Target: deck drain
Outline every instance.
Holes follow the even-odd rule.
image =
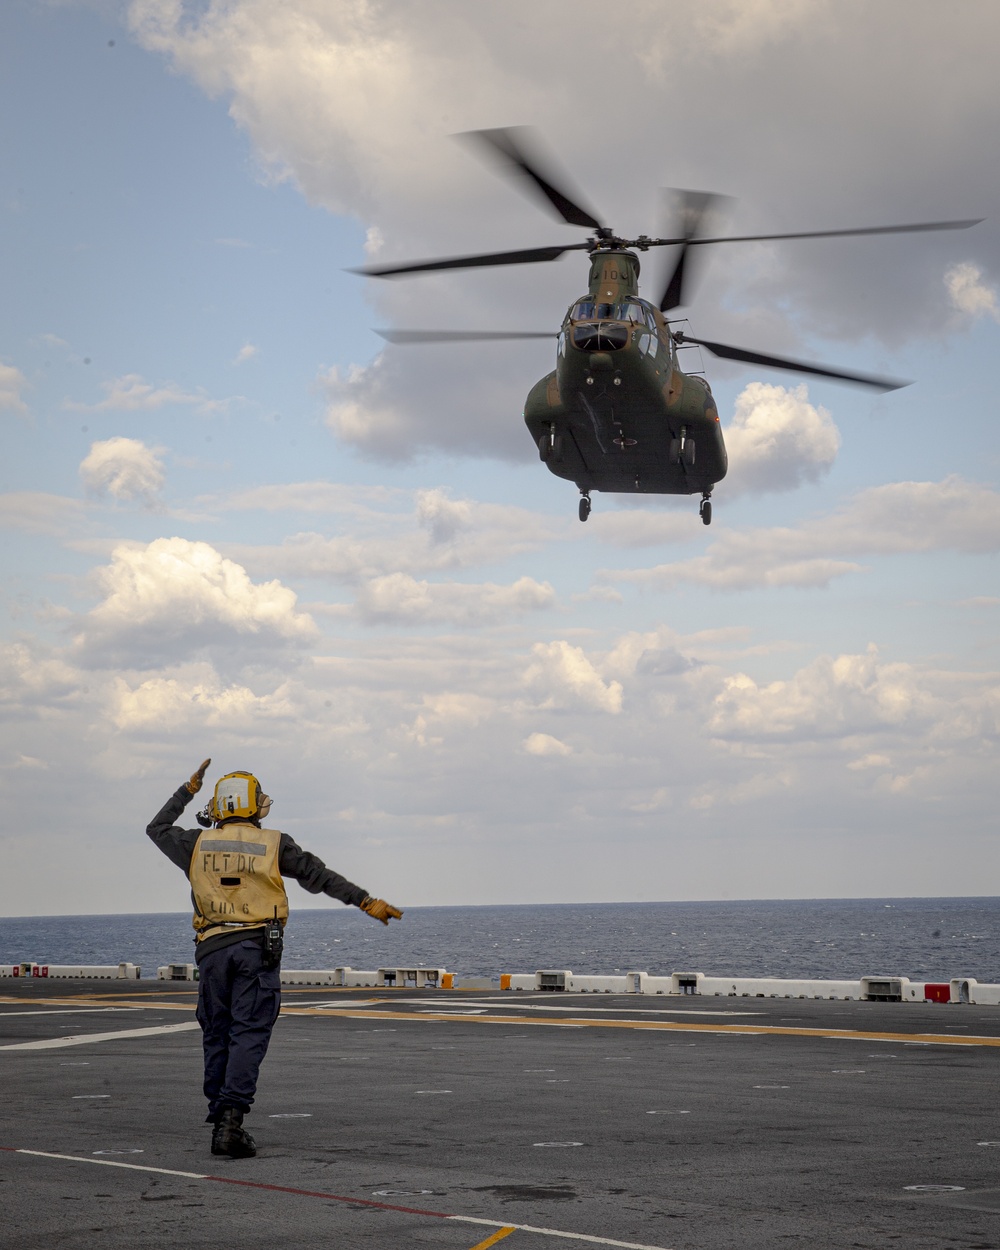
[[[919,1184],[904,1187],[905,1191],[916,1192],[957,1192],[966,1190],[964,1186],[941,1184]]]
[[[549,1142],[541,1142],[533,1143],[534,1147],[549,1148],[579,1147],[585,1144],[578,1141],[551,1141]]]

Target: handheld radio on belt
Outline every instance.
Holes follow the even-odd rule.
[[[274,910],[274,918],[267,921],[263,931],[263,963],[265,968],[276,968],[280,963],[283,951],[283,927],[277,916],[277,906]]]

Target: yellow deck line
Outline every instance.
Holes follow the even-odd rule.
[[[515,1226],[505,1226],[485,1239],[481,1241],[471,1248],[471,1250],[486,1250],[505,1238],[517,1230]]]
[[[284,1015],[384,1020],[388,1019],[415,1022],[452,1022],[547,1027],[574,1027],[692,1033],[776,1036],[894,1042],[901,1044],[905,1042],[970,1047],[1000,1047],[1000,1037],[878,1031],[818,1027],[802,1028],[744,1023],[735,1024],[689,1023],[679,1021],[598,1019],[568,1016],[557,1019],[543,1016],[499,1015],[471,1015],[442,1012],[414,1012],[386,1009],[296,1007],[287,1003],[281,1008]],[[40,1006],[76,1000],[72,998],[31,998],[0,996],[0,1003],[9,1002],[23,1004],[27,1001]],[[167,1003],[157,1001],[150,1005],[158,1009],[193,1011],[195,1003]],[[135,1006],[141,1004],[141,997],[118,999],[106,1005]]]
[[[762,1036],[787,1036],[835,1039],[848,1039],[971,1046],[1000,1047],[1000,1037],[943,1035],[926,1033],[904,1033],[827,1028],[798,1028],[749,1024],[732,1025],[665,1021],[616,1020],[566,1017],[558,1019],[542,1017],[474,1015],[428,1012],[414,1013],[386,1010],[375,1011],[283,1007],[282,1014],[301,1015],[339,1016],[357,1018],[517,1025],[627,1029],[673,1032],[695,1032],[715,1034],[750,1034]]]

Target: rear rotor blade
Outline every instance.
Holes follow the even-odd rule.
[[[562,220],[570,224],[599,230],[602,226],[594,214],[580,203],[580,198],[575,190],[570,194],[557,185],[557,176],[551,172],[551,161],[541,155],[530,127],[512,127],[463,132],[458,136],[486,146],[501,169],[509,173],[512,169],[531,182]],[[568,185],[568,180],[560,173],[558,179],[564,186]]]
[[[680,202],[680,209],[673,233],[681,236],[682,244],[674,268],[667,282],[659,306],[661,310],[666,313],[684,304],[684,285],[688,246],[696,237],[707,214],[723,198],[711,193],[685,190],[675,192]]]
[[[865,386],[884,392],[895,390],[907,386],[909,382],[872,375],[846,372],[788,358],[773,356],[715,342],[693,338],[678,330],[673,337],[679,345],[700,345],[717,357],[823,377],[852,384]]]
[[[523,331],[460,331],[438,330],[386,330],[378,329],[374,332],[391,344],[403,345],[456,342],[499,341],[506,340],[551,339],[559,336],[550,331],[541,332]]]
[[[390,277],[431,271],[545,262],[557,260],[567,251],[588,249],[590,244],[580,243],[494,253],[456,257],[408,263],[368,266],[353,268],[349,272],[378,277]]]

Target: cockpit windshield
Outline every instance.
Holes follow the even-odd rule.
[[[629,321],[648,325],[649,319],[645,308],[634,300],[627,300],[617,304],[604,302],[600,303],[591,299],[579,300],[570,312],[570,319],[574,321],[603,320]]]

